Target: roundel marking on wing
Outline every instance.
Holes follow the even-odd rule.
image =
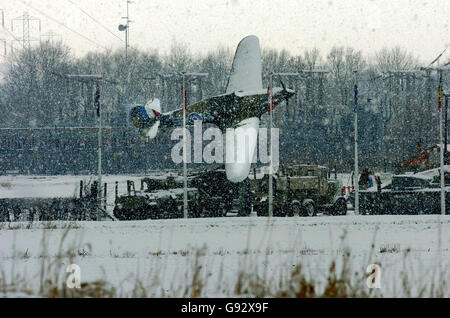
[[[196,121],[199,120],[199,121],[203,120],[202,116],[200,114],[194,113],[190,113],[188,117],[188,121],[193,124],[195,120]]]

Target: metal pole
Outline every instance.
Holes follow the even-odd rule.
[[[126,65],[127,67],[128,59],[128,25],[125,32],[125,59]]]
[[[100,100],[100,87],[102,79],[102,75],[90,74],[67,74],[67,78],[86,79],[94,81],[98,84],[98,106],[97,104],[98,110],[98,171],[97,194],[97,217],[96,215],[97,220],[100,220],[100,213],[102,206],[102,193],[101,189],[102,185],[102,116]]]
[[[439,106],[438,110],[439,110],[440,133],[440,190],[441,194],[440,198],[441,204],[441,214],[445,216],[445,196],[444,173],[444,154],[446,147],[443,142],[443,113],[441,105],[442,89],[442,69],[438,70],[439,76],[439,85],[438,100]]]
[[[358,119],[357,104],[358,106],[357,99],[357,70],[354,70],[354,86],[355,90],[354,107],[354,146],[355,150],[354,159],[354,166],[355,174],[354,172],[355,180],[355,215],[359,215],[359,176],[358,153]]]
[[[128,93],[129,86],[130,76],[128,64],[128,58],[129,36],[129,28],[130,22],[134,22],[129,19],[129,4],[133,2],[126,0],[126,16],[121,18],[126,19],[126,21],[125,25],[119,25],[119,31],[125,31],[125,65],[126,73],[125,90],[124,95],[125,93],[125,104],[128,104],[128,97],[129,91]]]
[[[128,21],[127,23],[127,27],[125,31],[125,60],[126,78],[125,97],[125,105],[129,106],[128,105],[128,97],[129,91],[128,93],[129,88],[129,84],[130,76],[128,62]],[[128,2],[127,5],[128,7]]]
[[[448,153],[447,149],[448,139],[448,96],[449,95],[445,94],[445,105],[444,124],[444,141],[445,147],[444,152],[444,165],[448,165]]]
[[[126,56],[126,62],[128,59],[128,45],[129,23],[129,1],[127,0],[127,12],[126,21],[127,19],[126,28],[125,36],[126,38],[125,42],[126,46],[126,52],[125,50]]]
[[[187,151],[186,128],[186,121],[187,99],[187,95],[185,79],[186,76],[208,76],[208,73],[203,73],[187,72],[183,71],[185,72],[181,72],[182,78],[182,85],[181,90],[183,105],[183,178],[184,190],[183,199],[184,203],[183,206],[184,214],[184,218],[188,218],[188,209],[187,186]]]
[[[272,140],[273,112],[273,90],[272,86],[273,80],[273,75],[284,76],[294,76],[298,77],[299,73],[279,73],[269,72],[268,98],[268,102],[269,122],[269,141],[270,155],[269,178],[268,184],[269,188],[269,200],[268,205],[269,205],[268,209],[269,217],[273,217],[273,158],[272,156],[273,152],[271,138]]]
[[[272,81],[273,73],[272,71],[269,75],[268,105],[269,113],[269,134],[270,156],[269,177],[269,203],[268,201],[269,207],[269,217],[273,217],[273,184],[272,175],[273,171],[272,154],[272,144],[271,140],[272,134],[271,130],[272,128],[272,112],[273,108],[272,101],[273,103],[272,88]]]
[[[186,106],[185,89],[185,76],[186,72],[182,72],[182,89],[181,89],[183,105],[183,181],[184,185],[183,198],[183,203],[184,218],[188,218],[188,210],[187,189],[187,155],[186,132],[186,110],[187,104]]]
[[[102,203],[102,193],[101,189],[102,183],[102,113],[100,105],[99,107],[99,116],[98,147],[98,202],[97,219],[99,222],[100,218],[100,214]],[[97,80],[100,82],[100,79]]]

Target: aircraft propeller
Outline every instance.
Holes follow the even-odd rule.
[[[278,75],[279,79],[283,89],[282,93],[286,101],[286,106],[289,107],[289,98],[293,96],[295,94],[293,93],[289,93],[291,92],[287,91],[285,84],[284,84],[280,75]]]

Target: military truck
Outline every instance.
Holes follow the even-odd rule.
[[[238,216],[246,216],[251,213],[253,198],[250,188],[250,180],[236,184],[228,181],[224,169],[190,171],[188,178],[188,217],[221,217],[230,212],[237,212]],[[115,217],[120,220],[139,220],[146,219],[179,218],[184,216],[183,187],[182,177],[168,176],[163,178],[147,177],[141,179],[140,191],[135,190],[135,185],[133,181],[127,181],[127,195],[118,196],[116,191],[116,198],[114,212]]]
[[[134,181],[127,180],[127,195],[118,196],[116,191],[116,195],[115,206],[113,212],[114,216],[119,220],[133,220],[156,219],[176,218],[183,217],[184,213],[183,208],[183,191],[180,187],[176,188],[167,188],[171,185],[180,186],[173,177],[169,177],[165,180],[145,178],[141,179],[141,189],[136,191]],[[196,213],[196,207],[198,192],[196,189],[188,188],[188,201],[190,209],[189,211],[192,215]]]
[[[371,215],[384,214],[399,214],[403,215],[414,214],[441,214],[440,200],[440,178],[438,169],[433,169],[428,171],[412,174],[394,175],[391,182],[387,183],[383,186],[373,187],[360,191],[359,196],[359,212],[363,215],[367,214]],[[450,172],[444,172],[445,186],[446,215],[450,213]],[[354,202],[354,192],[351,198]]]
[[[239,183],[235,183],[231,182],[227,179],[225,169],[220,168],[211,170],[198,172],[197,174],[193,175],[188,184],[192,187],[198,189],[200,197],[203,201],[208,202],[212,200],[220,200],[223,204],[222,208],[223,210],[222,214],[225,216],[231,212],[237,213],[238,216],[247,216],[251,213],[253,204],[254,196],[251,190],[251,184],[249,178]]]
[[[315,165],[290,165],[280,166],[278,170],[273,176],[273,216],[314,216],[319,212],[334,215],[346,215],[347,211],[347,203],[341,192],[342,185],[340,181],[328,179],[328,171],[326,167]],[[255,193],[255,199],[253,209],[260,216],[268,216],[268,174],[258,175],[254,168],[252,180],[252,188]]]

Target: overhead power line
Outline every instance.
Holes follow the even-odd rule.
[[[3,25],[2,24],[3,29],[14,39],[14,41],[19,42],[21,42],[21,39],[20,39],[16,36]],[[9,42],[5,40],[5,46],[7,45],[11,46],[10,47],[12,53],[14,51],[14,47],[12,43],[13,41],[10,42]],[[5,55],[6,57],[6,54]]]
[[[69,27],[63,23],[50,16],[41,10],[34,7],[22,0],[18,0],[26,6],[38,12],[46,17],[51,20],[67,29],[95,45],[105,50],[107,50],[107,48],[97,43],[96,41],[92,40],[79,32]]]
[[[448,44],[447,47],[433,60],[429,65],[429,67],[432,65],[441,58],[442,55],[444,54],[448,47]]]
[[[92,16],[84,10],[76,5],[72,0],[66,0],[69,2],[74,6],[77,8],[90,18],[96,23],[99,25],[108,32],[112,35],[118,39],[122,42],[124,42],[125,41],[111,31],[105,26]]]
[[[10,31],[3,25],[4,26],[2,26],[5,31],[10,35],[17,41],[22,41]]]
[[[47,38],[50,43],[53,44],[54,42],[54,38],[60,38],[61,40],[61,35],[50,30],[49,32],[43,34],[42,33],[40,37],[42,41],[42,38]]]
[[[30,22],[34,21],[39,23],[39,33],[41,30],[41,20],[38,18],[30,16],[26,11],[22,16],[15,18],[11,20],[11,31],[14,32],[14,22],[22,21],[22,38],[21,40],[23,49],[24,48],[28,48],[29,50],[32,41],[38,41],[38,39],[31,37],[30,32]]]

